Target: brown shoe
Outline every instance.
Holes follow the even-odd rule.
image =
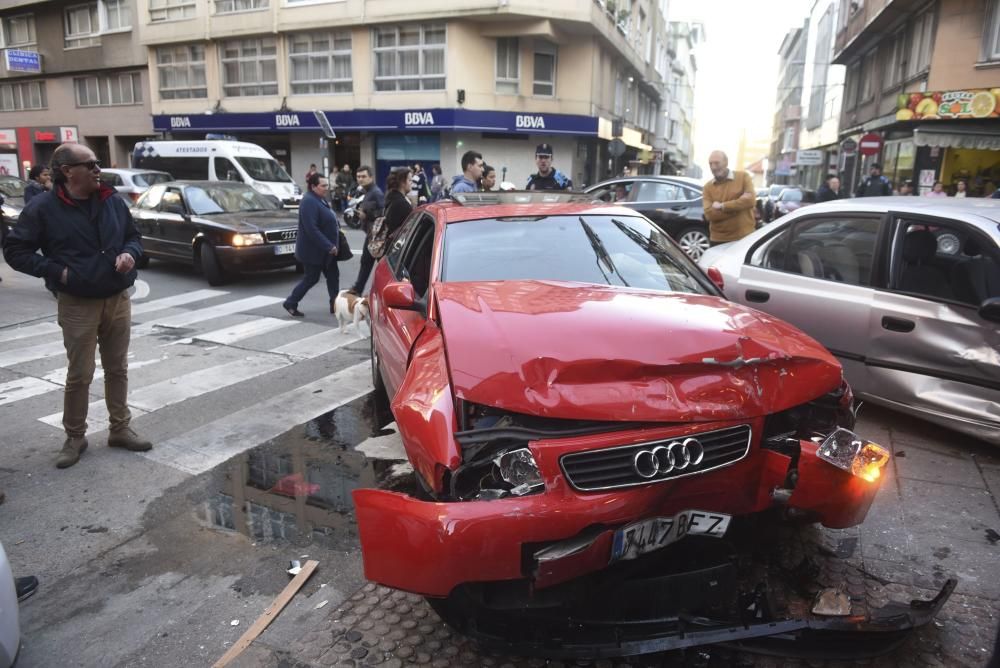
[[[87,448],[88,443],[85,437],[68,437],[56,459],[56,467],[62,469],[73,466],[79,461],[80,457]]]
[[[110,432],[108,439],[108,446],[115,448],[123,448],[135,452],[145,452],[153,448],[151,442],[142,438],[130,427],[125,428]]]

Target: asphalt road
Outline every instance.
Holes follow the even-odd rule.
[[[211,665],[246,630],[289,581],[290,560],[318,559],[321,568],[246,656],[247,665],[314,665],[303,657],[308,650],[327,651],[315,634],[365,582],[351,515],[350,491],[385,476],[384,465],[354,447],[380,433],[371,415],[367,338],[336,332],[322,282],[299,305],[306,318],[290,319],[280,305],[299,277],[291,269],[248,277],[211,290],[191,269],[154,262],[141,275],[134,299],[130,392],[135,427],[156,444],[152,452],[140,455],[106,448],[100,381],[93,384],[90,448],[76,467],[57,471],[52,461],[63,440],[60,419],[65,362],[52,298],[38,280],[17,274],[0,261],[0,432],[2,436],[0,538],[17,574],[36,574],[42,582],[38,594],[20,605],[24,644],[18,666],[156,666]],[[964,437],[875,407],[866,407],[858,430],[891,448],[896,455],[867,523],[847,536],[868,571],[925,596],[953,573],[961,581],[946,618],[888,663],[984,666],[1000,608],[1000,585],[996,577],[1000,523],[1000,453]],[[341,265],[343,288],[356,276],[358,259]],[[353,249],[361,248],[361,234],[347,231]]]

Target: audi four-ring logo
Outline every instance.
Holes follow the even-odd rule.
[[[635,454],[633,461],[633,468],[640,477],[647,479],[676,470],[682,470],[699,465],[704,458],[704,449],[700,442],[693,438],[688,438],[683,441],[673,441],[666,445],[660,445],[650,450],[642,450]]]
[[[281,232],[281,240],[290,240],[295,239],[297,235],[297,231],[293,230],[289,230]]]

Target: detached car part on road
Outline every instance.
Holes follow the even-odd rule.
[[[948,596],[947,590],[923,612],[841,617],[836,624],[814,615],[783,617],[768,602],[766,578],[741,567],[729,540],[770,512],[842,529],[864,521],[889,452],[854,433],[853,395],[835,358],[813,339],[774,317],[729,302],[661,230],[628,208],[595,205],[575,195],[544,193],[463,194],[459,203],[434,204],[413,212],[376,268],[371,296],[373,381],[390,405],[416,478],[413,494],[371,489],[353,491],[367,577],[377,583],[426,595],[446,620],[489,643],[508,636],[522,638],[521,651],[548,655],[612,656],[800,632],[829,625],[843,631],[903,630],[926,620]],[[518,620],[545,632],[520,636]]]
[[[247,185],[227,182],[195,181],[177,181],[152,185],[141,197],[132,210],[135,221],[143,237],[144,260],[151,258],[179,262],[199,268],[210,285],[220,285],[239,273],[280,268],[297,265],[294,254],[298,225],[297,211],[285,210],[276,199],[262,195]]]

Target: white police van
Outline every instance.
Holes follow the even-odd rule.
[[[230,140],[209,140],[172,141],[146,140],[135,143],[132,159],[133,167],[169,172],[176,180],[205,180],[232,181],[246,183],[262,194],[278,197],[286,206],[298,206],[301,200],[302,192],[282,166],[263,148],[255,144]]]

